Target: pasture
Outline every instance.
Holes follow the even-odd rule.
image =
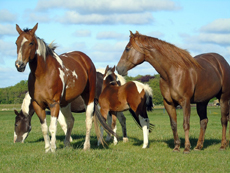
[[[85,137],[85,113],[74,114],[75,122],[72,134],[73,140],[70,148],[63,148],[64,133],[58,124],[57,137],[57,149],[56,153],[45,153],[44,146],[44,142],[41,130],[40,123],[35,113],[32,119],[32,130],[29,135],[24,144],[20,143],[13,144],[13,136],[15,116],[13,110],[4,111],[0,111],[0,171],[3,172],[230,172],[230,151],[228,147],[225,151],[219,151],[222,131],[220,120],[220,108],[208,107],[208,115],[209,121],[205,137],[204,148],[202,151],[194,151],[199,133],[199,118],[196,113],[195,108],[192,108],[190,123],[190,141],[192,146],[190,154],[183,154],[184,144],[184,133],[182,124],[183,122],[182,110],[177,110],[178,114],[178,131],[181,142],[181,146],[180,153],[176,153],[172,152],[174,145],[172,132],[168,115],[164,109],[155,109],[149,114],[150,122],[156,125],[149,137],[149,148],[142,150],[143,138],[143,132],[136,125],[129,112],[124,112],[127,119],[127,131],[129,142],[123,144],[121,136],[122,136],[121,127],[119,123],[117,132],[120,137],[119,142],[115,147],[111,141],[106,148],[101,147],[97,147],[97,139],[93,125],[91,132],[91,147],[90,151],[83,151],[83,145]],[[50,122],[49,116],[47,117],[48,123]]]

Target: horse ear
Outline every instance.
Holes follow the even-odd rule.
[[[109,66],[107,64],[105,71],[104,75],[105,74],[106,74],[109,68]]]
[[[19,34],[19,35],[23,32],[17,24],[16,25],[16,29]]]
[[[133,35],[132,31],[130,31],[130,37],[134,37],[134,33]]]
[[[137,33],[135,34],[140,35],[138,31],[135,32]]]
[[[18,117],[19,114],[17,110],[14,110],[15,113]]]
[[[115,66],[114,66],[111,71],[114,73],[115,69]]]
[[[38,22],[30,32],[31,35],[34,35],[36,30],[37,30],[38,24]]]

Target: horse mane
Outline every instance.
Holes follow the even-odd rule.
[[[173,63],[174,65],[182,67],[182,68],[195,67],[201,68],[200,64],[192,57],[188,51],[175,46],[175,45],[169,43],[156,38],[143,35],[139,34],[139,32],[136,32],[136,34],[133,34],[130,38],[131,43],[136,50],[138,51],[144,50],[144,52],[148,57],[150,54],[151,50],[155,49],[156,50],[170,61],[170,63]]]
[[[45,60],[47,55],[52,55],[53,57],[54,53],[54,49],[55,50],[57,46],[53,43],[53,40],[48,46],[46,43],[43,39],[41,39],[35,35],[36,40],[37,39],[38,46],[37,53],[38,51],[41,56],[42,54],[42,56]],[[27,33],[32,30],[30,29],[26,28],[22,30]]]

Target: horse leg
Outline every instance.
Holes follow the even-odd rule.
[[[118,119],[120,123],[122,128],[123,138],[123,142],[128,142],[128,139],[126,129],[126,119],[123,113],[124,112],[117,112],[117,119]]]
[[[107,121],[108,125],[112,128],[112,123],[113,121],[112,116],[109,112],[107,116]],[[110,141],[111,137],[111,136],[108,132],[107,134],[106,141]]]
[[[174,144],[175,146],[173,150],[175,152],[179,152],[180,150],[180,140],[178,136],[177,127],[177,117],[176,110],[175,106],[167,103],[165,99],[164,101],[164,105],[167,112],[170,118],[171,130],[172,128],[174,139]]]
[[[86,110],[86,134],[84,145],[84,150],[89,150],[90,148],[90,133],[92,126],[92,121],[94,110],[94,102],[92,102],[88,104]]]
[[[139,115],[140,123],[142,127],[143,133],[143,147],[141,148],[146,148],[148,147],[148,143],[149,129],[149,121],[148,117],[141,115]]]
[[[185,148],[183,154],[184,152],[186,154],[190,152],[190,147],[191,145],[189,140],[189,136],[190,122],[190,115],[191,109],[190,102],[189,100],[185,100],[181,103],[183,104],[181,105],[183,109],[184,118],[183,122],[183,126],[185,134]]]
[[[51,147],[51,152],[55,152],[56,148],[56,140],[57,124],[57,120],[59,113],[60,109],[60,105],[56,102],[54,102],[51,106],[50,104],[51,118],[49,129],[51,135],[51,139],[50,143]]]
[[[41,128],[44,139],[45,145],[45,151],[46,153],[50,151],[51,147],[50,146],[50,138],[48,134],[48,126],[46,120],[46,114],[45,110],[44,110],[34,101],[33,102],[32,101],[33,107],[35,111],[39,118],[41,124]]]
[[[221,116],[222,132],[222,137],[220,150],[222,150],[226,149],[226,148],[228,144],[226,138],[226,133],[229,113],[229,105],[228,100],[226,100],[220,99],[221,112]]]
[[[194,150],[201,150],[203,147],[204,140],[206,128],[207,128],[208,121],[207,114],[207,106],[208,102],[204,102],[206,103],[198,103],[197,106],[197,112],[200,118],[200,132],[199,139],[198,139],[196,147],[195,146]]]
[[[64,144],[66,146],[70,146],[70,142],[72,141],[71,134],[73,128],[74,122],[74,118],[71,112],[71,104],[69,104],[65,107],[61,108],[61,112],[60,110],[58,119],[60,124],[61,124],[60,121],[62,119],[63,119],[62,121],[62,125],[60,126],[62,126],[65,133],[65,137]],[[65,118],[63,117],[65,116]],[[59,119],[60,118],[61,118],[60,120]],[[66,122],[65,120],[66,118]],[[63,115],[64,113],[64,116]]]

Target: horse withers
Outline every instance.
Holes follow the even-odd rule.
[[[59,56],[41,39],[35,35],[38,25],[37,23],[32,29],[27,29],[23,30],[16,24],[16,29],[19,34],[19,36],[16,41],[18,58],[15,63],[16,68],[20,72],[24,71],[28,62],[30,68],[30,72],[28,80],[28,87],[29,93],[32,99],[32,104],[34,109],[40,120],[45,143],[45,151],[55,152],[56,148],[56,140],[57,120],[60,108],[66,119],[67,125],[67,131],[64,143],[66,146],[70,145],[70,137],[74,122],[70,107],[70,103],[81,94],[86,107],[86,134],[84,146],[84,150],[90,149],[90,133],[92,125],[92,120],[94,109],[99,109],[95,106],[94,100],[96,89],[96,70],[94,64],[88,56],[82,52],[76,51],[65,53]],[[46,121],[46,114],[45,109],[49,107],[51,114],[51,120],[49,128],[48,127]],[[105,122],[101,122],[103,126],[105,126],[111,134],[116,135],[112,130]],[[96,117],[101,121],[101,116],[96,113]],[[51,137],[51,141],[47,131],[50,130]]]
[[[152,99],[152,89],[146,84],[141,83],[136,81],[132,82],[128,82],[123,85],[118,85],[114,72],[116,67],[113,67],[112,69],[107,66],[104,75],[101,95],[100,95],[99,99],[100,111],[102,116],[106,119],[108,112],[116,113],[120,111],[129,110],[139,126],[142,127],[143,131],[144,140],[142,148],[148,148],[148,141],[149,131],[151,131],[153,126],[149,121],[146,109],[151,112],[153,106]],[[101,129],[101,138],[103,138],[103,126]],[[97,144],[100,145],[100,139]]]
[[[214,97],[218,98],[220,102],[221,110],[222,137],[220,150],[225,149],[228,145],[226,138],[226,132],[229,114],[230,87],[230,67],[226,60],[220,55],[216,53],[209,53],[198,55],[194,58],[185,50],[179,48],[171,44],[149,36],[142,35],[137,32],[134,35],[130,30],[130,39],[117,65],[117,70],[119,74],[126,75],[127,71],[144,62],[145,61],[149,62],[156,70],[160,75],[160,89],[164,99],[164,105],[169,115],[174,138],[174,142],[175,146],[173,150],[178,152],[180,149],[180,141],[177,130],[177,121],[176,106],[181,105],[184,115],[183,126],[185,133],[185,146],[184,153],[189,153],[191,144],[190,143],[189,138],[191,103],[196,103],[197,112],[200,118],[200,134],[195,150],[201,150],[203,147],[205,133],[208,121],[207,114],[207,106],[210,99]]]

